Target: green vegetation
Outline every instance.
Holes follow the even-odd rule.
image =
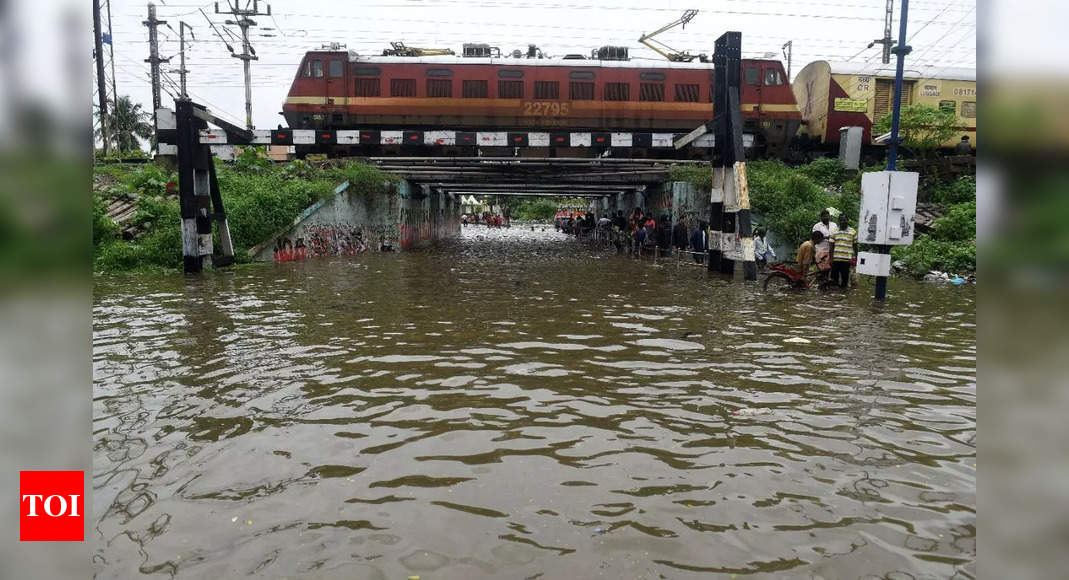
[[[925,105],[916,104],[902,107],[900,112],[899,133],[902,146],[921,157],[928,156],[957,134],[957,118],[955,113]],[[873,136],[890,132],[892,116],[890,112],[871,127]]]
[[[139,139],[148,141],[153,138],[152,113],[148,111],[142,110],[142,105],[131,101],[129,96],[121,96],[116,103],[116,107],[103,114],[99,108],[94,107],[95,113],[98,118],[106,123],[108,130],[109,141],[120,153],[133,152],[142,152]],[[96,137],[101,138],[98,127]]]
[[[216,162],[217,178],[228,216],[237,260],[246,259],[248,249],[264,240],[291,222],[303,210],[319,200],[332,195],[336,184],[348,179],[358,191],[385,193],[397,178],[368,165],[353,163],[339,167],[318,168],[302,161],[280,164],[271,163],[259,149],[249,148],[231,164]],[[180,213],[177,196],[166,196],[167,182],[177,181],[177,174],[167,172],[152,164],[140,165],[106,165],[95,168],[96,173],[118,179],[117,184],[94,190],[93,214],[94,271],[108,271],[152,268],[179,269],[182,263]],[[134,240],[122,240],[119,225],[107,217],[107,204],[114,196],[136,194],[137,211],[131,219],[141,232]]]
[[[751,207],[764,221],[760,224],[789,244],[799,243],[807,237],[822,210],[830,206],[847,213],[855,227],[859,211],[861,174],[866,171],[882,170],[883,166],[871,167],[855,173],[846,171],[837,159],[819,159],[805,165],[792,168],[779,161],[755,161],[747,163]],[[902,261],[910,274],[920,276],[932,270],[941,270],[961,274],[976,271],[975,230],[976,226],[975,177],[970,175],[947,182],[929,180],[919,193],[919,199],[943,205],[947,214],[933,223],[931,235],[918,234],[912,246],[893,248],[893,259]],[[712,174],[709,167],[675,166],[670,169],[670,179],[690,182],[702,189],[711,188]]]
[[[539,198],[525,198],[519,201],[516,205],[512,207],[512,219],[521,220],[551,220],[555,215],[558,209],[558,200],[549,198]]]

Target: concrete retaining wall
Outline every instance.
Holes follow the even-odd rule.
[[[354,255],[362,252],[425,247],[437,241],[460,236],[459,203],[442,194],[413,195],[411,185],[403,180],[385,194],[371,194],[351,189],[347,181],[338,187],[334,196],[318,202],[301,213],[293,223],[249,251],[253,259],[261,261],[302,259],[315,256]]]

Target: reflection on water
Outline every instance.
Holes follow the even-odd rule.
[[[355,578],[683,578],[761,572],[777,576],[971,577],[975,575],[975,291],[893,280],[888,304],[874,307],[867,287],[850,294],[766,296],[753,285],[710,278],[701,268],[661,261],[657,266],[589,248],[554,231],[473,229],[454,247],[424,252],[253,266],[197,277],[110,277],[97,280],[94,316],[94,566],[99,578],[159,574],[183,578],[264,577]]]

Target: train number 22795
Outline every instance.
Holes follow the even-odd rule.
[[[564,116],[570,113],[570,102],[540,101],[525,101],[523,104],[523,114],[526,116]]]

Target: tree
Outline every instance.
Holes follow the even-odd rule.
[[[151,114],[142,110],[141,104],[132,102],[129,96],[121,96],[118,101],[115,108],[107,113],[106,124],[111,138],[110,142],[116,145],[119,151],[126,152],[140,150],[140,143],[137,138],[148,140],[152,138],[154,131],[150,122]],[[97,108],[97,115],[100,116],[100,112]]]
[[[941,146],[958,132],[956,114],[926,105],[915,104],[903,107],[900,112],[899,135],[903,146],[915,152],[920,156],[924,157]],[[872,130],[873,134],[883,134],[889,132],[891,127],[892,113],[888,113],[873,126]]]

